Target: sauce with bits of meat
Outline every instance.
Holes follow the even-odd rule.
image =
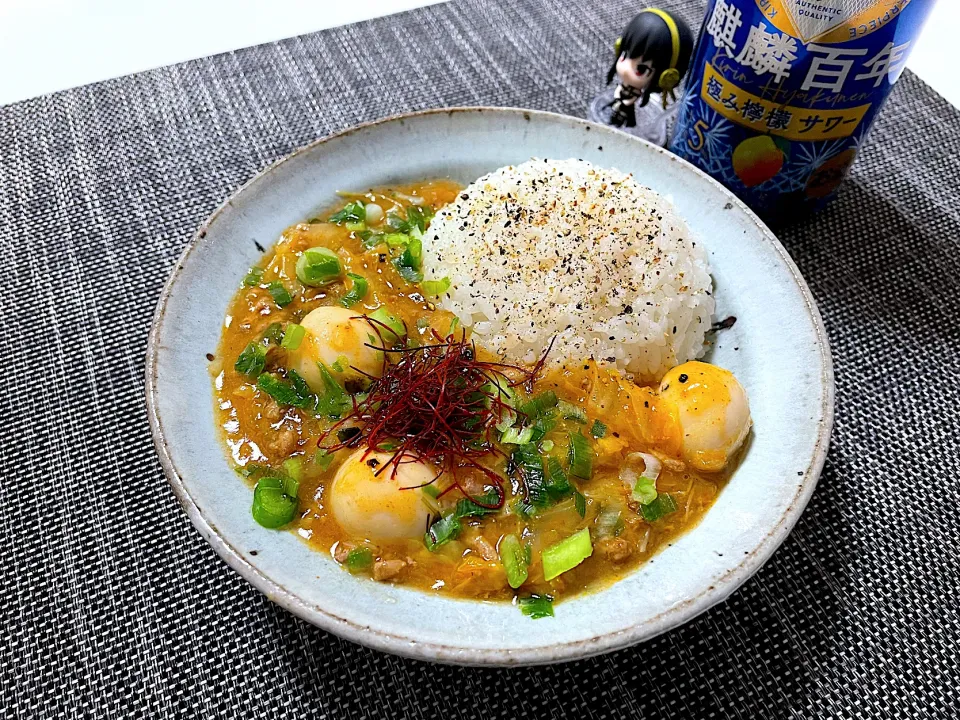
[[[510,442],[494,441],[481,471],[460,469],[437,476],[436,466],[376,474],[390,459],[390,445],[374,452],[348,445],[357,423],[341,422],[329,408],[318,410],[316,400],[338,402],[341,420],[355,402],[362,401],[372,379],[359,371],[361,352],[381,363],[391,331],[374,321],[351,326],[349,317],[368,316],[383,307],[405,327],[405,346],[441,345],[440,338],[458,337],[456,316],[436,307],[401,256],[419,232],[414,223],[453,200],[461,187],[441,179],[352,195],[335,207],[341,219],[333,212],[289,228],[243,283],[227,310],[220,346],[211,365],[218,423],[232,463],[252,485],[268,477],[295,478],[292,519],[287,526],[320,552],[327,553],[351,572],[457,597],[507,600],[541,594],[557,599],[601,588],[642,564],[674,538],[694,526],[713,503],[730,472],[699,472],[684,457],[678,412],[663,400],[657,387],[640,387],[587,359],[541,373],[529,388],[517,386],[508,401],[519,409],[538,397],[546,404],[538,423],[517,413]],[[544,579],[544,551],[586,528],[589,533],[590,555],[552,579]],[[340,278],[322,286],[307,286],[298,279],[298,261],[308,248],[329,248],[342,266]],[[518,461],[521,446],[546,475],[547,490],[534,497]],[[322,375],[316,375],[306,344],[322,337],[347,349],[328,351]],[[588,479],[574,477],[570,446],[574,435],[583,437],[590,467]],[[519,541],[512,569],[519,563],[527,578],[511,588],[503,556],[507,535]],[[315,329],[314,317],[342,318],[332,334],[305,335],[297,346],[294,325]],[[660,465],[653,495],[635,492],[637,474]],[[315,396],[296,395],[293,380],[301,370]],[[502,478],[502,499],[493,494],[489,472]],[[344,334],[351,327],[362,336],[359,347]],[[398,482],[405,487],[395,494],[383,482]],[[387,363],[396,363],[400,351],[386,353]],[[346,445],[332,453],[317,446],[322,439],[324,447]],[[338,389],[324,388],[324,378],[333,379]],[[270,379],[284,388],[265,390]],[[488,503],[463,503],[467,496]],[[349,292],[363,297],[351,305]],[[496,361],[477,348],[477,356]],[[248,363],[237,362],[247,352]]]

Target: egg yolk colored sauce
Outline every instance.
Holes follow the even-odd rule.
[[[381,472],[391,453],[348,447],[329,454],[317,448],[334,421],[275,400],[234,364],[251,342],[265,347],[264,373],[296,369],[312,388],[322,387],[316,364],[320,360],[347,392],[357,392],[382,359],[378,350],[365,347],[368,325],[350,318],[385,308],[405,324],[412,339],[423,344],[456,328],[455,316],[433,304],[417,284],[406,281],[394,261],[397,253],[386,244],[365,247],[363,235],[391,232],[389,217],[404,217],[411,206],[436,210],[453,200],[461,188],[451,181],[437,180],[370,191],[346,198],[369,205],[364,225],[313,220],[289,227],[233,298],[226,313],[220,345],[211,366],[217,421],[231,462],[252,486],[263,474],[283,474],[295,466],[299,479],[296,514],[286,527],[352,572],[434,593],[474,599],[503,600],[537,594],[559,599],[603,587],[635,569],[702,519],[726,482],[736,459],[724,448],[739,444],[750,425],[745,396],[730,374],[703,363],[687,363],[669,372],[658,387],[639,386],[592,361],[572,358],[562,367],[550,366],[538,376],[529,398],[552,390],[560,401],[582,409],[581,417],[566,418],[554,411],[554,424],[540,441],[565,469],[571,433],[586,437],[592,468],[590,479],[569,478],[575,492],[546,507],[531,509],[507,457],[493,453],[483,464],[503,478],[504,504],[497,512],[462,516],[457,536],[431,549],[423,536],[432,522],[453,512],[464,496],[437,470],[415,463]],[[676,509],[650,521],[620,474],[632,453],[656,455],[662,465],[655,485],[658,495],[669,495]],[[547,581],[543,569],[542,551],[587,528],[592,540],[592,554],[571,569]],[[309,287],[297,281],[296,266],[302,251],[320,246],[334,252],[343,268],[343,279],[321,287]],[[519,540],[528,577],[518,588],[510,587],[501,556],[501,539],[511,535]],[[308,332],[294,351],[263,338],[279,338],[290,323],[303,323]],[[341,301],[352,287],[346,273],[361,276],[368,284],[364,298],[347,310]],[[480,496],[484,490],[483,474],[467,471],[459,484]],[[277,283],[289,292],[289,303],[277,303]],[[322,218],[345,205],[344,199]]]

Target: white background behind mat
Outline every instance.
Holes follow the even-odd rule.
[[[0,0],[0,105],[164,65],[185,61],[445,1],[440,0],[184,0]],[[907,66],[954,105],[960,105],[960,73],[955,62],[946,62],[960,22],[960,1],[939,0],[910,58]]]
[[[443,0],[0,0],[0,105],[48,93],[166,65],[181,62],[438,3]]]

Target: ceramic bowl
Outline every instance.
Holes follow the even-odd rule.
[[[798,270],[775,236],[734,196],[709,177],[663,149],[616,131],[566,116],[517,109],[463,108],[415,113],[363,125],[313,143],[264,170],[219,207],[200,228],[179,261],[161,297],[150,338],[146,371],[146,399],[157,450],[170,484],[196,528],[228,564],[273,601],[307,621],[347,639],[399,655],[451,663],[501,665],[550,663],[584,657],[637,643],[684,623],[722,600],[760,568],[792,529],[813,491],[826,454],[833,415],[833,378],[828,344],[818,310]],[[312,550],[293,532],[271,531],[258,526],[250,516],[252,489],[232,471],[214,426],[212,389],[205,356],[216,350],[226,307],[249,266],[261,257],[255,242],[269,247],[284,229],[331,202],[335,191],[434,177],[449,177],[465,184],[498,167],[532,158],[579,158],[627,172],[669,198],[710,253],[719,317],[736,316],[736,325],[720,334],[710,360],[733,371],[749,393],[754,421],[753,437],[742,463],[702,522],[635,572],[604,590],[558,603],[554,618],[530,620],[510,604],[458,600],[354,576],[340,569],[328,555]]]

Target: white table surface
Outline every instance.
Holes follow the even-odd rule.
[[[444,0],[163,0],[0,0],[0,105],[51,92],[169,64],[254,45],[439,2]],[[956,106],[960,106],[960,58],[948,55],[948,49],[960,42],[955,30],[960,24],[960,0],[939,0],[907,66]]]
[[[342,25],[436,3],[443,0],[0,0],[0,105],[93,82]]]

